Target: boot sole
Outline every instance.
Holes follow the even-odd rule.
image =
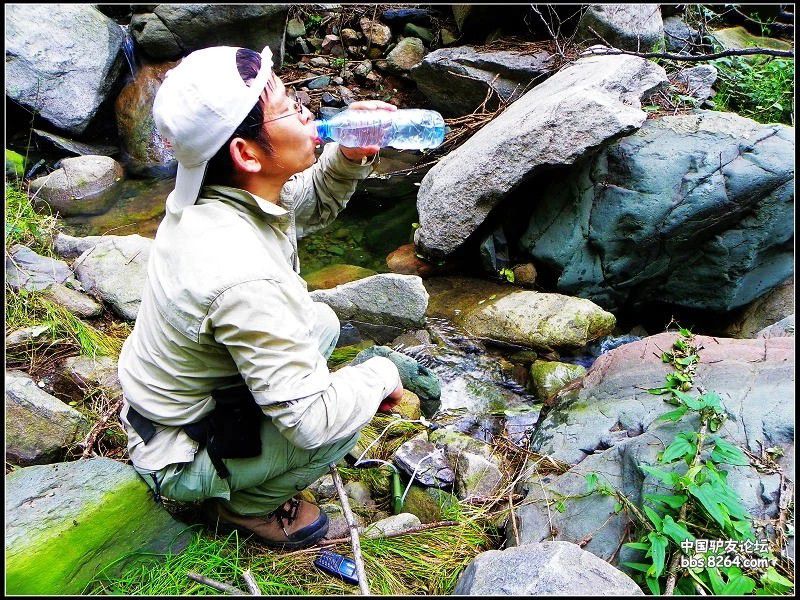
[[[306,548],[311,546],[320,540],[327,534],[329,527],[329,520],[324,525],[324,526],[302,539],[283,542],[272,541],[262,537],[250,529],[212,517],[207,522],[208,527],[213,531],[227,534],[235,531],[244,535],[247,539],[251,537],[258,543],[271,549],[288,550],[293,550]]]

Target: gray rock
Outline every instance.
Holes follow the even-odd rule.
[[[306,35],[306,29],[303,21],[297,18],[294,18],[288,21],[286,29],[286,35],[291,39],[299,38]]]
[[[78,317],[87,318],[97,317],[103,313],[103,306],[86,294],[80,292],[60,284],[52,284],[43,290],[42,295],[48,300],[65,308]]]
[[[795,309],[794,300],[794,278],[793,273],[789,278],[767,293],[754,301],[743,310],[725,330],[725,333],[731,337],[742,338],[749,338],[758,337],[758,332],[794,313]]]
[[[460,452],[456,461],[455,480],[455,490],[457,497],[461,500],[466,500],[474,498],[490,498],[500,487],[502,480],[502,474],[495,459],[491,460],[480,455],[469,452]]]
[[[415,480],[425,486],[446,487],[454,483],[455,476],[442,451],[429,442],[418,438],[414,438],[404,443],[397,451],[394,457],[395,464],[409,476],[413,476]]]
[[[94,358],[83,356],[68,358],[64,364],[64,370],[81,389],[103,389],[113,398],[121,396],[122,390],[118,375],[118,361],[110,357],[98,357]]]
[[[557,348],[581,348],[591,341],[610,333],[616,322],[615,317],[588,300],[526,290],[475,279],[455,277],[426,278],[425,284],[430,294],[429,315],[447,319],[474,337],[501,341],[546,350]]]
[[[635,582],[626,575],[592,554],[571,543],[555,541],[529,544],[500,551],[491,550],[478,555],[459,577],[453,595],[551,596],[615,596],[644,595]]]
[[[432,107],[446,116],[459,116],[471,113],[485,101],[490,84],[496,93],[491,100],[495,101],[498,96],[505,102],[514,102],[534,84],[549,76],[553,67],[553,56],[545,51],[529,54],[520,54],[508,51],[479,51],[470,46],[442,48],[427,54],[422,62],[411,70],[410,74],[421,92],[430,100]]]
[[[81,156],[91,155],[100,156],[116,156],[119,152],[119,148],[112,146],[89,144],[69,139],[58,135],[34,128],[31,130],[38,139],[47,143],[58,149],[74,155]]]
[[[756,334],[756,338],[789,337],[794,337],[795,333],[795,315],[793,314],[761,330]]]
[[[58,399],[40,389],[32,379],[21,371],[6,371],[5,405],[6,413],[6,459],[12,463],[24,466],[52,462],[63,458],[67,448],[84,437],[88,432],[90,425],[88,419],[79,412]]]
[[[124,61],[122,50],[124,35],[119,26],[92,6],[79,4],[17,4],[9,6],[6,23],[6,95],[14,101],[34,112],[57,128],[76,135],[84,133],[101,105],[113,90]]]
[[[321,67],[325,67],[329,66],[329,60],[324,57],[318,56],[314,56],[316,57],[311,58],[309,62],[312,66]]]
[[[658,4],[646,4],[599,4],[589,5],[578,26],[577,35],[579,40],[607,43],[622,49],[643,52],[649,52],[664,40],[664,26]]]
[[[113,576],[125,569],[138,553],[178,554],[185,548],[192,536],[189,528],[173,519],[165,509],[154,502],[152,493],[133,467],[105,458],[86,460],[20,469],[7,475],[6,518],[6,591],[13,595],[78,595],[100,570],[119,560],[107,573]]]
[[[459,455],[463,453],[468,453],[489,460],[493,458],[492,446],[488,444],[475,439],[448,426],[439,428],[429,433],[429,441],[437,447],[443,450],[448,461],[452,464],[456,464]]]
[[[54,238],[53,247],[55,253],[64,258],[76,258],[102,241],[113,236],[96,236],[76,237],[68,235],[62,232],[58,232]]]
[[[700,41],[700,33],[686,24],[680,17],[673,15],[663,19],[664,36],[666,44],[666,50],[671,53],[680,53],[691,54],[691,52]]]
[[[547,399],[552,396],[572,381],[585,375],[586,371],[583,366],[553,361],[535,360],[530,369],[531,380],[531,384],[536,393],[537,397],[543,400]]]
[[[675,81],[686,86],[689,95],[702,101],[707,99],[713,96],[715,92],[712,88],[717,79],[717,70],[714,66],[709,64],[683,69],[675,75]]]
[[[50,327],[41,325],[39,326],[33,326],[15,330],[5,337],[5,342],[7,347],[17,345],[26,344],[44,339],[46,333],[50,331]]]
[[[438,410],[441,393],[441,388],[436,374],[426,367],[421,365],[413,358],[402,353],[396,352],[385,346],[373,346],[359,353],[351,363],[353,365],[358,365],[375,356],[385,357],[392,361],[398,369],[403,387],[419,397],[423,413],[430,417]]]
[[[146,269],[153,240],[137,235],[115,236],[104,240],[82,254],[74,263],[75,273],[87,292],[97,295],[111,306],[114,311],[122,317],[129,320],[135,320],[141,300],[146,278]]]
[[[284,53],[284,36],[289,5],[232,5],[210,4],[160,4],[155,6],[152,12],[133,15],[130,28],[138,47],[154,59],[173,60],[200,48],[222,45],[250,48],[260,52],[266,45],[271,48],[276,69],[282,64]]]
[[[337,496],[337,490],[335,484],[331,475],[325,475],[308,487],[317,497],[324,498],[332,498]]]
[[[352,481],[344,486],[348,497],[349,497],[353,504],[357,506],[368,507],[374,506],[375,503],[371,496],[368,486],[359,481]]]
[[[657,424],[656,419],[670,409],[661,396],[649,394],[646,389],[664,386],[664,378],[672,369],[660,360],[661,352],[670,348],[678,334],[664,333],[619,347],[599,357],[582,381],[582,385],[557,396],[557,405],[537,426],[531,444],[531,449],[572,465],[586,458],[586,452],[609,447],[623,439],[641,434]],[[718,392],[729,414],[724,430],[725,437],[755,453],[763,447],[792,443],[794,432],[794,354],[792,338],[742,340],[696,336],[696,343],[703,346],[695,379],[695,387]]]
[[[80,284],[75,278],[73,272],[65,262],[39,255],[25,246],[18,244],[11,247],[7,254],[5,263],[6,283],[15,290],[24,289],[28,291],[40,291],[53,284],[64,284],[80,289]]]
[[[405,73],[421,62],[425,55],[425,51],[423,43],[419,38],[411,37],[407,37],[400,41],[392,51],[386,56],[387,66],[388,70],[398,73]]]
[[[699,110],[691,114],[648,120],[639,131],[608,146],[596,156],[536,192],[530,225],[520,241],[534,259],[548,265],[558,273],[557,291],[588,298],[610,310],[625,303],[638,305],[656,302],[726,312],[745,305],[786,279],[793,271],[793,231],[794,129],[783,125],[764,125],[732,113]]]
[[[310,294],[314,301],[323,302],[331,307],[342,320],[351,319],[381,325],[403,328],[418,328],[423,326],[428,302],[428,294],[419,277],[395,274],[379,274],[325,290],[317,290]]]
[[[340,505],[336,504],[324,504],[319,507],[328,516],[329,522],[328,532],[323,539],[331,539],[348,538],[350,535],[349,525]],[[354,513],[354,519],[357,526],[361,529],[365,523],[363,517]]]
[[[374,538],[385,537],[389,535],[397,535],[415,527],[419,527],[421,523],[420,519],[415,515],[408,513],[402,513],[377,521],[366,528],[363,535],[367,538]]]
[[[614,137],[635,131],[645,121],[646,115],[640,108],[640,99],[668,82],[664,70],[650,61],[632,56],[597,56],[582,58],[532,89],[430,170],[420,186],[417,204],[421,226],[415,231],[415,242],[422,252],[435,257],[451,254],[479,227],[494,207],[524,180],[543,168],[570,164]]]
[[[364,16],[359,22],[359,25],[365,37],[372,46],[384,47],[388,45],[391,40],[391,29],[387,26],[377,21],[374,21]]]
[[[323,88],[330,85],[331,80],[331,76],[322,76],[313,80],[307,84],[309,89],[314,90]]]
[[[90,215],[104,213],[116,199],[115,186],[124,176],[123,166],[108,156],[80,156],[61,160],[61,168],[30,182],[30,192],[35,195],[34,205],[44,203],[61,216]]]

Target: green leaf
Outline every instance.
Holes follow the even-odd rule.
[[[767,570],[761,577],[761,582],[766,585],[772,585],[787,589],[791,589],[795,586],[791,581],[778,573],[772,565]]]
[[[658,417],[658,420],[674,421],[678,421],[685,415],[689,408],[685,406],[681,406],[681,407],[677,409],[663,414]]]
[[[690,330],[686,328],[680,328],[679,332],[681,336],[686,338],[690,338],[692,335]]]
[[[645,473],[650,475],[671,486],[675,486],[680,478],[680,476],[675,473],[665,471],[646,465],[640,465],[640,469],[644,471]]]
[[[614,512],[617,513],[621,512],[623,508],[623,504],[619,502],[616,502],[614,508]]]
[[[673,393],[689,408],[693,410],[699,410],[705,407],[705,402],[699,399],[693,397],[685,393],[678,390],[674,390]]]
[[[649,494],[645,494],[643,499],[666,505],[671,508],[676,509],[680,508],[687,500],[687,496],[683,495],[669,495]]]
[[[695,538],[682,524],[675,522],[673,518],[669,515],[666,515],[663,520],[663,526],[662,530],[664,534],[670,537],[676,544],[680,545],[680,543],[686,540],[694,540]]]
[[[660,596],[661,592],[659,582],[657,578],[647,577],[645,579],[647,585],[651,592],[655,596]]]
[[[662,520],[659,516],[654,510],[647,506],[643,506],[644,511],[652,523],[654,524],[657,531],[661,531],[662,527]]]
[[[722,404],[720,396],[714,391],[710,391],[700,396],[706,406],[722,411]]]
[[[729,596],[738,596],[750,594],[753,590],[755,586],[755,581],[748,577],[741,575],[731,578],[726,585],[722,589],[720,595]]]
[[[721,526],[724,528],[730,525],[730,521],[727,510],[717,501],[717,496],[708,482],[700,486],[694,485],[688,485],[688,492],[698,499],[711,517]]]
[[[661,459],[662,463],[669,463],[695,452],[695,447],[682,433],[666,448]]]
[[[565,504],[563,500],[559,500],[555,505],[555,510],[556,510],[561,513],[564,513],[566,509]]]
[[[650,532],[647,537],[651,542],[652,556],[655,569],[654,576],[656,579],[662,574],[665,566],[666,556],[666,549],[668,545],[668,539],[664,536],[655,532]]]
[[[629,562],[623,562],[622,564],[632,569],[642,572],[646,573],[651,566],[646,564]]]
[[[715,447],[710,456],[711,460],[717,463],[723,463],[732,465],[745,466],[749,465],[749,461],[742,451],[736,446],[721,437],[714,438]]]
[[[587,492],[593,492],[597,486],[598,480],[597,474],[593,472],[586,474],[585,478],[587,483]]]
[[[642,542],[629,542],[622,545],[635,550],[647,551],[650,549],[650,545],[646,543]]]
[[[725,586],[725,583],[722,578],[717,568],[706,568],[705,571],[708,574],[710,582],[714,595],[720,595]]]

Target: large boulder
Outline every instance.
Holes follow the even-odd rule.
[[[112,571],[117,572],[132,560],[131,556],[138,551],[151,553],[180,552],[186,545],[190,537],[189,529],[172,518],[163,508],[156,505],[148,487],[132,467],[106,458],[96,458],[67,463],[29,467],[11,472],[6,478],[6,592],[12,595],[76,595],[82,593],[87,583],[102,570],[118,560]]]
[[[46,120],[57,128],[78,135],[83,134],[101,106],[114,88],[124,62],[122,47],[124,36],[122,28],[90,4],[9,4],[6,22],[6,95],[13,100]]]
[[[456,277],[428,278],[425,283],[430,295],[429,315],[449,320],[466,331],[470,336],[547,350],[558,348],[581,348],[593,340],[609,334],[614,328],[616,321],[615,317],[588,300],[526,290],[475,279]]]
[[[658,4],[643,4],[590,4],[580,21],[577,32],[578,39],[584,42],[610,44],[618,48],[640,52],[649,52],[664,41],[664,26]]]
[[[664,493],[659,480],[643,472],[641,465],[656,466],[659,453],[682,431],[699,428],[696,416],[688,416],[676,424],[657,419],[674,408],[663,401],[663,396],[648,395],[647,387],[661,387],[670,368],[659,360],[660,351],[670,348],[677,334],[666,333],[620,347],[601,357],[576,389],[561,394],[559,405],[536,426],[530,449],[575,466],[562,475],[532,476],[522,485],[527,497],[518,512],[520,544],[552,538],[584,544],[585,549],[606,560],[628,560],[618,552],[630,521],[626,512],[615,510],[616,497],[599,494],[586,495],[588,473],[599,473],[601,482],[617,490],[640,507],[646,493]],[[738,340],[698,336],[695,342],[702,347],[694,385],[719,393],[728,417],[717,435],[759,457],[767,449],[776,448],[777,465],[793,480],[794,432],[794,356],[792,339]],[[755,465],[725,466],[729,483],[752,517],[765,522],[777,516],[780,497],[781,474],[757,469]],[[547,510],[555,498],[567,498],[559,510]]]
[[[264,46],[269,46],[273,53],[276,69],[281,65],[284,53],[284,37],[289,5],[233,5],[211,4],[157,4],[151,12],[134,15],[131,21],[131,29],[138,46],[153,59],[172,60],[198,49],[220,45],[224,45],[249,48],[260,52]]]
[[[63,261],[40,255],[27,247],[20,244],[13,245],[6,255],[5,264],[6,283],[14,290],[24,289],[28,291],[40,291],[54,284],[65,284],[74,288],[80,288],[80,284],[75,278],[74,274],[67,264]]]
[[[453,593],[457,595],[487,596],[492,595],[515,596],[619,596],[644,595],[633,580],[607,563],[572,543],[556,541],[547,541],[501,550],[491,550],[478,555],[461,574]]]
[[[725,334],[731,337],[742,338],[754,338],[763,329],[794,314],[795,310],[794,299],[794,279],[793,274],[785,281],[747,306],[725,330]]]
[[[46,204],[53,213],[57,213],[63,217],[104,213],[117,198],[118,192],[118,183],[125,177],[122,165],[110,157],[89,155],[62,159],[59,168],[47,175],[38,178],[30,182],[30,191],[34,198],[34,205]]]
[[[609,310],[627,303],[633,306],[657,302],[709,310],[728,311],[747,304],[785,280],[793,271],[794,129],[783,125],[764,125],[732,113],[698,111],[691,114],[648,120],[639,131],[614,143],[570,173],[560,175],[536,193],[532,218],[520,242],[540,264],[546,265],[556,277],[559,292],[589,298]]]
[[[154,98],[167,72],[178,63],[172,62],[156,64],[144,64],[137,72],[133,80],[125,85],[115,103],[115,110],[117,125],[123,148],[123,159],[129,171],[133,174],[151,176],[174,176],[177,168],[177,163],[174,154],[156,127],[152,113]]]
[[[132,321],[136,319],[145,285],[149,255],[153,240],[137,235],[110,236],[84,252],[74,263],[75,273],[81,283],[88,292],[96,295],[109,304],[119,316]]]
[[[5,405],[6,413],[6,460],[12,463],[25,466],[56,461],[63,457],[67,448],[83,438],[87,434],[90,427],[89,421],[79,412],[53,396],[40,389],[32,379],[21,371],[6,371]]]
[[[495,206],[508,194],[536,172],[552,166],[573,164],[576,160],[613,138],[636,130],[647,119],[639,104],[642,97],[667,83],[666,73],[660,66],[641,58],[619,55],[582,58],[535,87],[432,168],[421,183],[417,204],[420,226],[415,233],[415,242],[424,254],[438,257],[452,253],[480,226]]]
[[[313,300],[325,303],[332,308],[340,319],[345,320],[352,319],[377,325],[404,328],[418,328],[423,326],[428,302],[428,294],[424,287],[420,278],[416,276],[392,274],[379,274],[335,287],[327,290],[317,290],[310,294]]]
[[[308,285],[308,290],[329,289],[337,286],[378,274],[375,271],[354,265],[342,264],[334,264],[322,268],[303,276]]]
[[[523,54],[507,51],[479,51],[470,46],[442,48],[429,53],[420,64],[413,68],[410,74],[420,91],[428,98],[432,107],[446,116],[459,116],[471,113],[485,101],[490,86],[496,91],[491,100],[495,103],[498,97],[507,102],[514,102],[533,84],[549,76],[553,67],[553,56],[545,50],[532,54]]]

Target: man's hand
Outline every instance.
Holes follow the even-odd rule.
[[[364,158],[370,158],[379,152],[380,147],[376,145],[359,148],[348,148],[340,144],[339,149],[345,157],[355,162],[359,162]],[[361,101],[354,102],[349,105],[348,109],[363,110],[380,110],[397,111],[397,106],[385,102],[373,100]]]
[[[404,391],[402,384],[401,384],[383,400],[378,408],[378,412],[388,413],[399,404],[402,399]]]

